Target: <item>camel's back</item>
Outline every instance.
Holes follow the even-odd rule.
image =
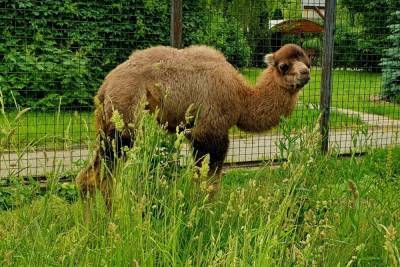
[[[161,108],[165,117],[161,121],[168,121],[170,125],[174,125],[183,119],[187,108],[194,103],[195,108],[200,108],[206,112],[211,109],[217,116],[232,116],[232,119],[227,119],[227,124],[233,124],[236,118],[235,110],[238,110],[239,100],[239,88],[243,85],[244,81],[235,68],[227,62],[223,54],[214,49],[204,46],[193,46],[180,50],[170,47],[158,46],[143,50],[135,51],[128,60],[117,67],[106,77],[104,92],[113,104],[114,108],[126,110],[136,106],[140,98],[146,96],[150,109]]]
[[[162,67],[166,69],[171,69],[189,70],[193,68],[198,69],[211,69],[217,64],[222,65],[228,68],[232,68],[222,53],[210,47],[204,46],[192,46],[182,49],[177,49],[172,47],[161,46],[157,46],[142,50],[134,51],[128,60],[135,66],[143,68],[152,67],[156,69]]]

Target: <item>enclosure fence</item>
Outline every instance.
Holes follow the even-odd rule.
[[[91,155],[95,136],[93,118],[93,96],[108,72],[127,59],[132,51],[156,45],[171,45],[179,48],[199,43],[212,46],[223,52],[226,57],[246,78],[250,83],[254,83],[265,66],[263,59],[265,54],[273,52],[286,43],[294,43],[303,47],[312,60],[311,80],[301,92],[298,103],[293,113],[280,127],[264,133],[245,133],[234,127],[230,133],[230,147],[227,158],[229,164],[250,163],[282,159],[282,140],[302,133],[302,129],[319,125],[322,138],[321,151],[342,154],[361,152],[368,147],[383,147],[400,144],[400,118],[400,11],[397,1],[386,1],[384,5],[380,1],[314,0],[263,1],[249,0],[226,1],[222,0],[118,0],[114,1],[94,0],[83,1],[37,0],[12,1],[5,0],[0,3],[0,177],[31,176],[44,176],[56,172],[73,175],[84,166]]]

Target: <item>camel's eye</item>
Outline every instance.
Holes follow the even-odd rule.
[[[279,69],[280,71],[284,76],[288,71],[289,69],[289,65],[285,63],[283,63],[279,65]]]

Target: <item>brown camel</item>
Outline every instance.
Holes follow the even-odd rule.
[[[263,71],[255,86],[249,85],[239,72],[226,60],[223,54],[208,46],[193,46],[179,50],[171,47],[159,46],[134,52],[128,59],[110,72],[98,91],[96,98],[98,104],[95,112],[96,128],[99,134],[99,142],[94,159],[89,166],[78,175],[77,180],[84,196],[97,188],[101,190],[106,200],[110,202],[111,181],[110,174],[100,175],[101,158],[108,169],[112,171],[114,159],[120,156],[122,146],[132,147],[134,141],[136,116],[142,107],[151,111],[158,109],[158,120],[169,131],[175,132],[177,127],[183,122],[191,129],[188,137],[192,144],[195,161],[199,166],[205,155],[209,154],[209,164],[210,176],[215,178],[215,186],[218,187],[218,181],[229,144],[228,131],[234,125],[245,131],[256,132],[264,131],[278,125],[281,116],[288,116],[294,108],[300,89],[310,80],[310,61],[303,49],[293,44],[287,44],[274,53],[264,56],[268,67]],[[118,110],[124,121],[123,129],[118,131],[111,119],[114,110]],[[185,122],[185,114],[190,106],[191,114],[196,114],[196,121],[192,123]],[[146,106],[140,105],[144,98]],[[111,140],[115,140],[114,149]]]

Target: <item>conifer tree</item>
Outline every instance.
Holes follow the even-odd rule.
[[[385,54],[382,60],[381,67],[382,65],[382,76],[383,86],[382,97],[387,100],[393,102],[400,103],[400,11],[396,11],[391,14],[391,23],[389,26],[391,33],[388,37],[389,44],[389,48],[385,50]]]

